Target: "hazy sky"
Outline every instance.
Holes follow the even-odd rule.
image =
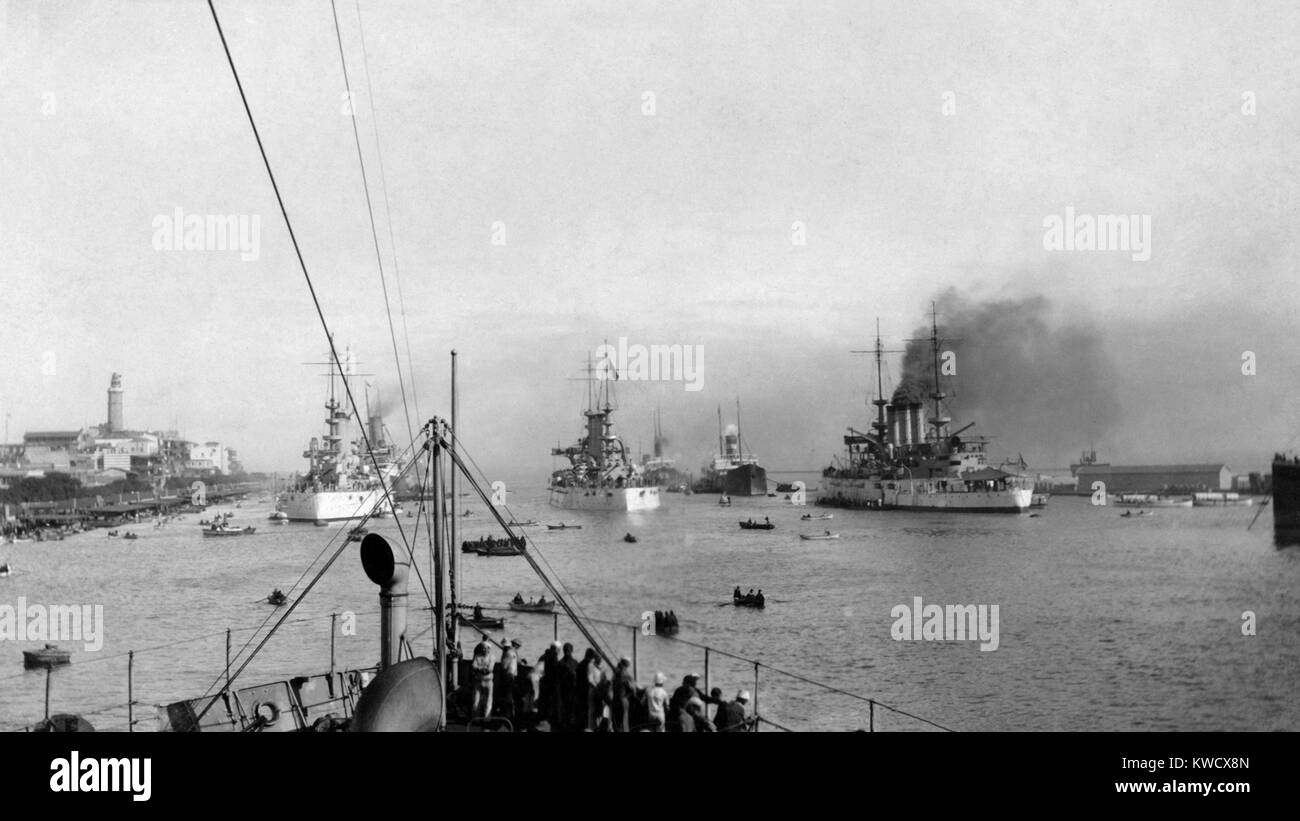
[[[1300,370],[1294,346],[1296,317],[1300,12],[1293,3],[776,3],[678,2],[360,3],[373,95],[367,92],[355,2],[338,5],[401,356],[406,352],[376,148],[376,124],[421,413],[446,412],[448,350],[461,352],[463,436],[488,472],[545,481],[551,446],[578,437],[586,356],[604,340],[704,346],[703,390],[688,393],[680,382],[619,383],[617,424],[629,446],[650,449],[652,408],[661,404],[671,453],[696,470],[716,445],[716,406],[730,421],[740,397],[747,443],[771,469],[820,468],[838,451],[845,426],[866,426],[870,360],[849,352],[871,346],[879,316],[887,348],[902,349],[940,296],[939,321],[963,327],[962,379],[988,378],[1005,404],[951,409],[1035,466],[1062,465],[1087,446],[1114,462],[1226,460],[1235,470],[1260,469],[1274,450],[1300,442]],[[302,448],[323,426],[321,366],[326,345],[205,3],[0,1],[0,294],[0,413],[10,414],[10,440],[26,431],[103,422],[109,374],[123,373],[128,427],[179,427],[190,439],[227,441],[253,470],[300,470]],[[224,3],[217,7],[329,325],[391,402],[399,400],[394,360],[329,3]],[[1045,250],[1044,219],[1075,213],[1150,216],[1150,253]],[[258,259],[222,250],[155,250],[155,217],[183,214],[258,217]],[[955,312],[989,310],[1004,304],[991,346]],[[1243,351],[1255,353],[1257,375],[1242,375]],[[1086,339],[1086,363],[1066,354]]]

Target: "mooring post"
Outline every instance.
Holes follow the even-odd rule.
[[[134,650],[128,652],[128,733],[134,732],[134,715],[133,708],[134,704],[133,693],[133,674]]]

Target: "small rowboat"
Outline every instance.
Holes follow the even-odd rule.
[[[633,536],[633,535],[629,533],[625,535],[623,540],[627,543],[637,543],[638,541],[637,537]]]
[[[277,588],[267,597],[267,602],[277,607],[286,605],[288,601],[287,595]]]
[[[24,665],[29,668],[46,667],[69,664],[71,660],[71,651],[60,648],[53,644],[46,644],[43,649],[32,651],[23,651]]]
[[[561,523],[557,525],[552,525],[548,524],[547,527],[550,530],[582,529],[582,525],[572,525]]]
[[[532,612],[549,613],[554,611],[556,605],[554,601],[522,603],[513,601],[508,605],[511,610],[522,612]]]
[[[836,533],[826,533],[822,534],[813,534],[815,535],[800,534],[800,538],[803,540],[835,540],[840,538],[840,534]]]
[[[741,529],[752,530],[772,530],[775,528],[775,524],[769,522],[763,523],[748,521],[740,521],[739,525]]]
[[[466,617],[462,618],[464,622],[481,629],[491,629],[495,630],[504,629],[505,621],[505,617],[489,617],[485,616],[480,618]]]
[[[10,575],[13,571],[13,566],[8,563],[0,564],[0,578],[6,577]]]
[[[734,605],[738,607],[746,607],[758,609],[765,609],[765,598],[759,595],[750,596],[746,595],[733,599]]]
[[[833,514],[821,514],[817,515],[805,514],[800,519],[804,521],[819,520],[829,520],[833,518]]]
[[[223,537],[253,535],[255,532],[255,527],[235,528],[223,526],[215,529],[209,528],[201,531],[204,537]]]
[[[512,520],[509,524],[510,526],[519,527],[531,526],[535,526],[539,523],[535,520],[529,520],[520,522]]]

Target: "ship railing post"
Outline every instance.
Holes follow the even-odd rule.
[[[710,648],[706,646],[704,649],[704,688],[705,692],[709,692],[710,676]]]
[[[754,661],[754,673],[755,677],[754,694],[754,710],[756,719],[759,714],[759,663]],[[755,731],[759,730],[761,726],[761,722],[755,722]]]
[[[330,613],[331,620],[330,627],[330,664],[329,673],[332,681],[336,666],[335,659],[335,645],[337,613]]]
[[[637,637],[639,629],[633,626],[632,631],[632,675],[634,680],[638,679],[638,642]]]
[[[558,641],[558,613],[553,613],[553,641]]]
[[[225,655],[226,656],[225,665],[226,685],[224,689],[228,691],[230,686],[231,647],[231,629],[227,628],[226,632]]]
[[[869,732],[874,732],[874,700],[868,699],[869,709]]]
[[[45,692],[44,707],[44,719],[48,722],[50,714],[51,680],[52,665],[46,663],[46,670]]]
[[[128,652],[128,724],[127,733],[134,733],[134,718],[133,677],[134,650]]]

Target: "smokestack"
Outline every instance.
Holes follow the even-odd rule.
[[[895,446],[900,445],[897,414],[895,407],[892,404],[886,407],[886,426],[888,443]]]
[[[372,448],[377,450],[383,446],[382,418],[377,413],[369,417],[369,437]]]
[[[911,420],[910,407],[905,406],[900,408],[898,413],[900,422],[900,433],[902,440],[902,444],[909,445],[913,443],[913,434]]]
[[[925,441],[925,432],[922,426],[921,416],[922,406],[919,404],[912,404],[908,409],[909,423],[912,433],[913,443],[920,444]]]
[[[382,536],[370,532],[362,541],[360,551],[363,568],[368,578],[380,587],[381,671],[395,664],[399,661],[407,622],[407,587],[408,565],[397,563],[390,545]]]
[[[113,373],[111,377],[110,386],[108,390],[108,410],[107,427],[109,432],[121,431],[125,429],[123,418],[123,391],[120,373]]]

